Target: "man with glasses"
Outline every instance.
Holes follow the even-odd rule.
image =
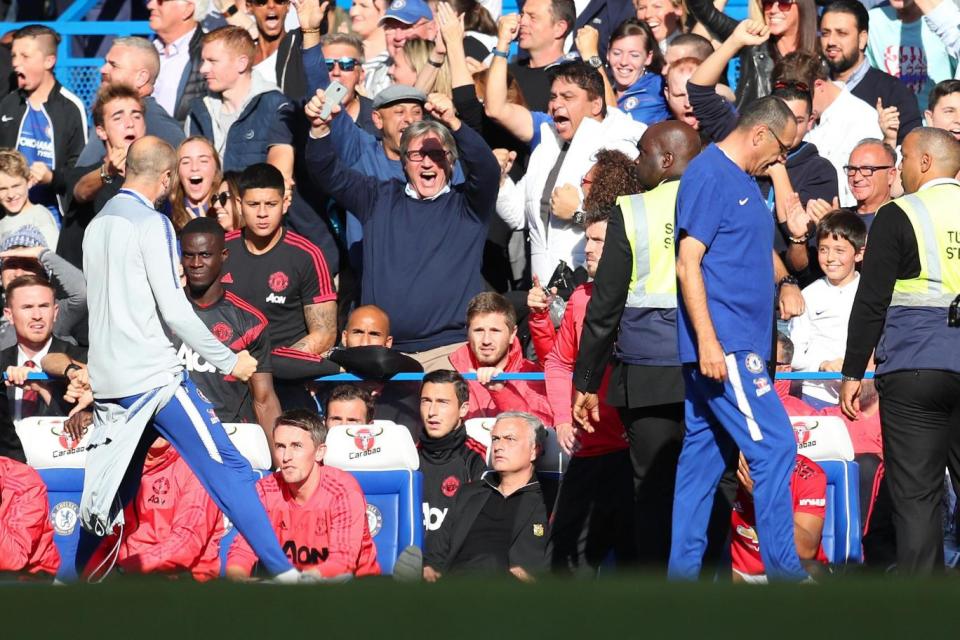
[[[766,366],[773,342],[771,315],[776,274],[773,256],[773,221],[753,177],[765,173],[771,165],[784,162],[787,148],[783,141],[793,139],[797,125],[795,117],[781,99],[769,96],[744,106],[736,129],[720,142],[707,148],[690,163],[679,184],[676,212],[678,303],[678,348],[685,388],[685,432],[676,478],[669,574],[675,580],[697,580],[706,544],[706,533],[717,484],[738,447],[751,468],[758,528],[765,535],[761,553],[770,580],[799,581],[807,578],[795,548],[789,484],[797,450],[790,421],[775,393]]]
[[[891,199],[891,191],[897,179],[897,163],[896,152],[889,144],[877,139],[865,139],[858,143],[850,154],[849,163],[844,167],[850,190],[856,200],[855,212],[860,215],[869,230],[880,207]]]
[[[399,143],[406,181],[377,178],[349,168],[339,156],[329,132],[330,119],[319,118],[327,96],[319,89],[304,110],[312,126],[306,150],[312,180],[345,208],[355,213],[364,230],[361,304],[375,304],[391,317],[394,348],[407,352],[423,364],[426,371],[449,366],[447,356],[465,343],[465,314],[468,302],[484,289],[480,266],[489,220],[494,211],[501,168],[484,140],[457,117],[450,98],[433,93],[423,109],[440,122],[423,120],[407,126]],[[452,186],[454,162],[460,157],[466,181]],[[334,115],[342,108],[333,106]]]
[[[149,25],[156,35],[153,41],[160,57],[160,68],[154,86],[153,95],[161,106],[180,123],[186,121],[191,101],[205,95],[207,88],[200,70],[203,32],[198,20],[207,13],[208,0],[148,0]]]

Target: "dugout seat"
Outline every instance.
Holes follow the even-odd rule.
[[[418,452],[408,429],[389,421],[376,420],[372,425],[338,425],[328,430],[325,463],[352,473],[359,483],[367,501],[367,517],[369,529],[377,549],[377,557],[383,574],[391,575],[398,555],[408,546],[415,545],[422,548],[423,540],[422,506],[423,494]]]
[[[223,427],[231,441],[238,450],[250,463],[254,469],[260,471],[273,469],[272,456],[267,438],[263,430],[257,423],[224,423]]]
[[[835,460],[854,461],[854,450],[852,441],[845,423],[840,416],[790,416],[797,444],[798,453],[814,461],[827,460]]]
[[[822,468],[827,477],[826,512],[822,536],[822,546],[831,564],[850,564],[862,562],[861,518],[859,510],[859,469],[856,462],[844,460],[818,460],[817,464]]]

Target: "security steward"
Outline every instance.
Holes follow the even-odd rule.
[[[618,408],[629,439],[636,497],[639,563],[665,566],[669,553],[674,481],[684,433],[684,387],[677,349],[677,301],[674,238],[675,207],[680,177],[688,164],[700,151],[700,140],[694,128],[675,120],[650,125],[638,144],[637,170],[645,193],[619,198],[610,216],[603,251],[593,286],[593,295],[587,309],[574,375],[575,395],[574,417],[583,430],[592,430],[588,415],[595,412],[594,421],[599,422],[597,393],[615,341],[616,353],[606,402]],[[724,515],[729,520],[729,504]]]
[[[859,287],[850,318],[847,346],[842,371],[841,408],[848,417],[856,417],[863,374],[874,347],[886,474],[892,501],[899,571],[908,574],[929,574],[943,567],[942,507],[944,470],[948,467],[955,484],[960,477],[960,264],[960,216],[956,210],[960,199],[960,183],[954,178],[960,170],[960,145],[948,131],[926,127],[915,129],[903,140],[901,170],[905,195],[882,206],[871,230]]]

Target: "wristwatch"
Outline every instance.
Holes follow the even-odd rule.
[[[841,375],[841,381],[844,382],[860,382],[862,379],[858,377],[849,376],[845,375]]]
[[[778,289],[785,285],[790,285],[799,286],[799,282],[796,277],[791,275],[787,275],[780,280],[777,285]]]
[[[573,222],[578,225],[583,226],[585,221],[585,214],[583,210],[578,210],[574,212],[572,219]]]
[[[586,62],[592,67],[596,69],[600,69],[603,65],[602,59],[596,55],[589,58]]]
[[[73,370],[82,370],[82,367],[81,367],[75,363],[71,363],[64,369],[63,376],[64,378],[68,377],[69,372]]]
[[[108,173],[106,169],[106,163],[103,163],[100,168],[100,177],[101,181],[105,184],[111,184],[114,178],[114,176]]]
[[[223,13],[226,17],[231,17],[237,14],[239,10],[236,4],[232,4],[224,10]]]

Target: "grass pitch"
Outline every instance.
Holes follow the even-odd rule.
[[[818,585],[752,587],[727,584],[675,584],[658,578],[620,576],[593,581],[548,579],[529,586],[506,580],[451,579],[435,584],[400,584],[383,577],[340,585],[295,586],[243,585],[220,582],[202,585],[180,580],[118,578],[101,585],[68,586],[8,585],[0,588],[0,638],[68,638],[72,637],[125,638],[379,638],[482,638],[486,640],[558,638],[795,638],[900,638],[911,640],[960,637],[956,613],[960,607],[960,583],[955,579],[915,581],[865,576],[829,579]]]

